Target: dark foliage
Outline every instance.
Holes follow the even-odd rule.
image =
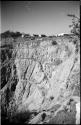
[[[57,45],[57,42],[56,41],[52,41],[52,45]]]
[[[71,17],[72,19],[72,25],[70,25],[68,26],[73,29],[70,30],[72,31],[70,32],[77,36],[80,37],[80,18],[79,18],[73,14],[68,14],[67,16]]]
[[[46,35],[42,34],[41,33],[41,37],[48,37]]]
[[[14,38],[14,39],[22,35],[20,32],[12,32],[8,30],[8,31],[3,32],[5,33],[1,33],[1,38],[5,38],[10,37]]]

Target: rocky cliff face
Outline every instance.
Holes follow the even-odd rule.
[[[3,108],[7,115],[8,119],[12,122],[19,122],[35,124],[42,123],[40,124],[49,123],[56,123],[56,124],[60,123],[60,116],[63,116],[63,120],[61,120],[61,124],[66,123],[69,121],[69,124],[74,123],[76,123],[76,103],[80,101],[79,99],[80,97],[80,81],[79,83],[80,75],[80,57],[79,59],[80,54],[79,51],[77,52],[76,44],[75,44],[67,38],[68,39],[59,39],[57,38],[55,42],[57,43],[53,45],[53,39],[44,40],[36,41],[27,41],[24,43],[18,43],[15,48],[13,54],[15,51],[15,56],[14,63],[11,68],[12,69],[11,73],[11,77],[17,76],[16,77],[16,82],[14,79],[12,83],[10,82],[6,90],[3,86],[1,93],[2,91],[2,109],[3,111]],[[6,97],[8,93],[9,97],[8,101],[6,101]],[[5,108],[5,104],[6,106],[8,108]],[[59,117],[58,114],[60,115]]]

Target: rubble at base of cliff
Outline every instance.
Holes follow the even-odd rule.
[[[24,40],[21,42],[19,42],[20,38],[16,39],[15,47],[14,45],[10,50],[6,47],[6,48],[2,47],[1,50],[1,92],[0,90],[1,96],[1,114],[2,122],[8,120],[10,124],[11,123],[40,124],[80,124],[80,111],[79,113],[80,105],[79,107],[80,99],[80,46],[75,45],[81,41],[77,38],[76,39],[76,44],[74,42],[75,38],[73,35],[71,38],[64,36],[65,37],[60,36],[62,37],[57,36],[59,37],[49,38],[45,38],[33,40]],[[6,58],[4,61],[4,57]]]

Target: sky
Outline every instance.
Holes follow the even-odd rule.
[[[80,15],[80,1],[5,1],[1,2],[1,32],[5,32],[6,30],[15,31],[13,32],[17,31],[32,34],[39,34],[54,35],[62,33],[70,33],[70,30],[69,25],[71,24],[72,20],[71,18],[66,15],[69,14],[74,14],[79,17]]]

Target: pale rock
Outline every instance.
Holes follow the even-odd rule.
[[[41,94],[38,89],[39,88],[35,88],[35,89],[32,94],[32,95],[29,96],[24,103],[24,105],[27,105],[29,110],[38,110],[43,100],[43,98]]]
[[[80,103],[79,101],[76,105],[76,124],[80,124]]]
[[[38,63],[36,63],[35,70],[34,68],[33,75],[34,79],[38,82],[36,83],[40,83],[44,76],[44,74],[41,70],[40,64]]]

